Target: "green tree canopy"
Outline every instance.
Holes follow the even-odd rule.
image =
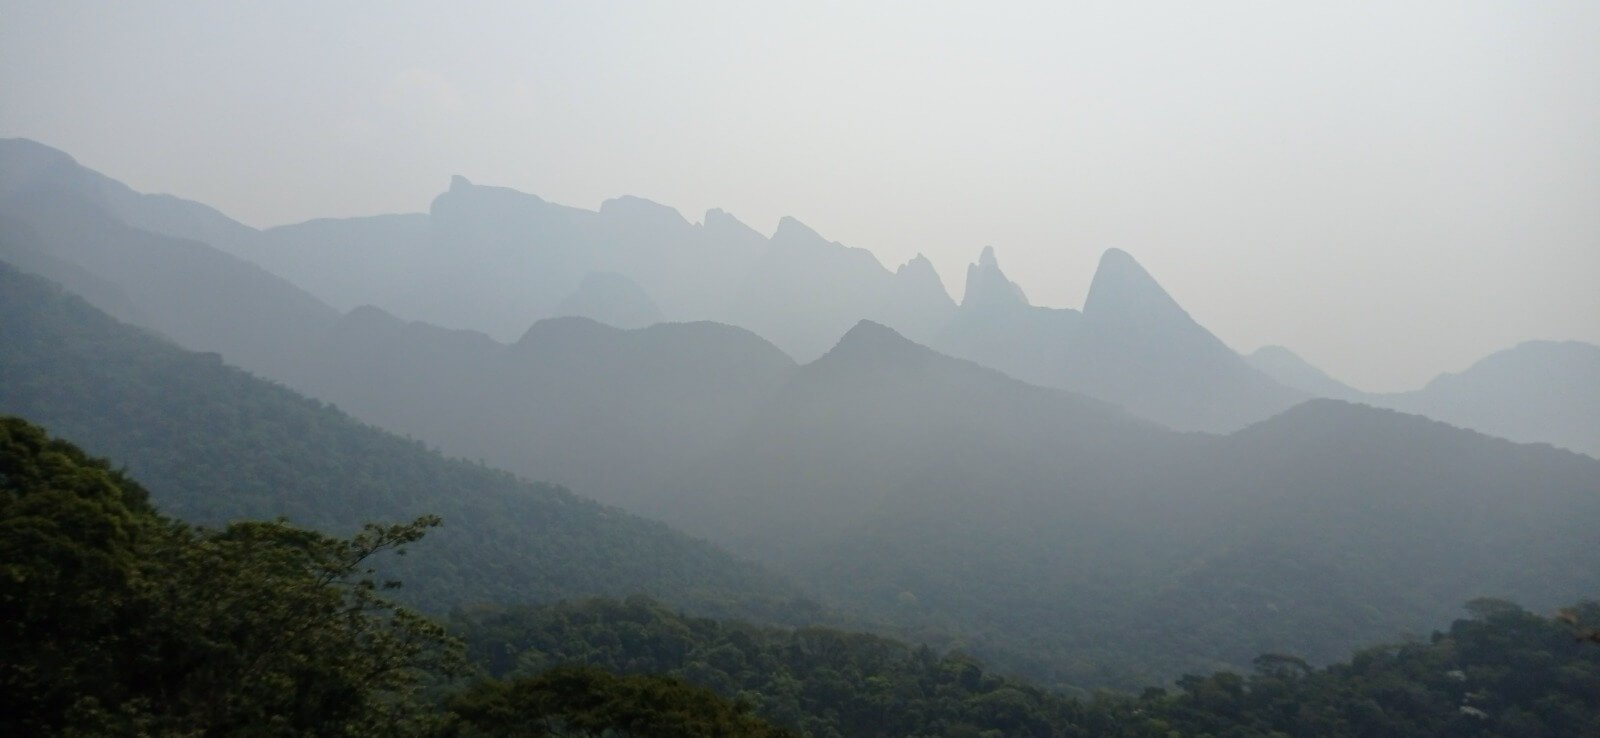
[[[163,517],[149,505],[145,491],[113,468],[18,418],[0,418],[0,689],[0,732],[10,735],[197,734],[264,735],[334,734],[404,734],[424,729],[428,712],[413,696],[429,672],[449,673],[460,654],[438,625],[385,601],[367,563],[375,556],[418,540],[438,519],[425,517],[405,525],[369,527],[351,539],[338,539],[278,522],[240,522],[217,531],[193,527]]]

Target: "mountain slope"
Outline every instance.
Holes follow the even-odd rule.
[[[346,312],[362,305],[387,305],[391,311],[404,308],[416,292],[431,255],[430,224],[427,214],[417,213],[331,219],[319,219],[252,232],[232,242],[210,242],[213,246],[246,259],[296,284],[337,310]]]
[[[1419,414],[1455,425],[1522,443],[1548,443],[1600,459],[1600,346],[1578,342],[1530,341],[1490,354],[1459,373],[1443,374],[1415,391],[1391,393],[1365,393],[1338,382],[1282,347],[1265,347],[1249,356],[1251,363],[1283,384],[1316,396],[1347,400]]]
[[[1060,386],[1061,372],[1072,350],[1082,316],[1077,310],[1044,308],[1029,304],[1022,290],[1002,274],[993,248],[984,248],[978,261],[968,266],[964,298],[959,308],[929,345],[951,355],[992,367],[1027,382],[1050,386]]]
[[[224,245],[248,238],[254,230],[203,204],[169,195],[138,193],[120,182],[82,166],[63,152],[27,139],[0,139],[0,201],[25,192],[47,190],[72,193],[133,228],[182,239]]]
[[[1230,431],[1266,418],[1305,398],[1304,394],[1281,385],[1249,364],[1188,315],[1129,254],[1113,248],[1102,256],[1082,312],[1031,306],[1020,288],[1002,274],[992,249],[985,249],[978,261],[969,267],[966,296],[952,320],[930,344],[939,350],[995,368],[1024,381],[1083,394],[1116,404],[1140,416],[1179,430]]]
[[[1283,651],[1322,660],[1446,617],[1460,601],[1485,594],[1510,596],[1543,608],[1600,586],[1600,572],[1575,564],[1600,543],[1600,462],[1548,448],[1515,445],[1414,416],[1332,401],[1311,402],[1228,437],[1174,433],[1087,398],[1031,385],[915,345],[881,325],[861,324],[824,358],[803,367],[729,446],[682,483],[662,515],[775,565],[838,599],[905,625],[967,633],[983,644],[1035,655],[1037,662],[1007,664],[1073,683],[1137,685],[1188,670],[1240,664],[1262,652]]]
[[[1366,394],[1340,382],[1283,346],[1271,345],[1259,348],[1245,357],[1251,365],[1283,386],[1303,392],[1310,396],[1355,401],[1361,401],[1367,398]]]
[[[1085,302],[1081,326],[1059,385],[1118,404],[1133,412],[1180,430],[1229,431],[1272,415],[1305,398],[1303,394],[1277,384],[1254,368],[1191,318],[1129,254],[1113,248],[1104,253]]]
[[[610,326],[626,329],[642,328],[660,322],[661,314],[660,309],[644,290],[627,277],[613,273],[591,273],[585,277],[576,290],[553,309],[554,317],[585,317]]]
[[[660,324],[627,332],[584,318],[560,318],[536,322],[516,343],[505,346],[477,333],[406,322],[370,307],[355,310],[300,355],[287,380],[302,391],[332,401],[363,420],[437,444],[447,452],[480,459],[521,474],[570,485],[597,499],[638,511],[657,510],[663,479],[728,439],[762,400],[794,371],[794,363],[782,352],[748,331],[713,323]]]
[[[222,364],[215,355],[188,353],[140,330],[122,325],[42,280],[0,264],[0,411],[44,424],[93,453],[117,457],[151,491],[154,502],[182,518],[206,522],[285,516],[298,523],[342,533],[372,519],[397,520],[428,513],[442,515],[446,525],[430,537],[430,556],[407,561],[396,573],[413,586],[423,604],[438,608],[477,601],[532,602],[599,593],[654,592],[672,601],[714,610],[791,595],[754,566],[738,562],[712,546],[548,485],[526,483],[506,473],[443,457],[419,444],[357,423],[336,410]]]
[[[1479,600],[1467,604],[1472,616],[1427,639],[1367,648],[1323,670],[1289,656],[1271,653],[1254,660],[1250,677],[1232,671],[1184,678],[1172,689],[1146,688],[1138,698],[1113,694],[1071,697],[1004,676],[961,653],[941,653],[877,637],[812,628],[791,631],[683,617],[637,597],[625,602],[595,601],[477,613],[454,621],[473,655],[495,673],[529,673],[554,663],[586,663],[625,673],[664,672],[751,702],[758,713],[814,736],[994,735],[1170,738],[1175,735],[1284,736],[1574,736],[1600,733],[1600,703],[1592,698],[1600,679],[1600,649],[1574,640],[1572,625],[1557,618],[1543,619],[1505,601]],[[1565,617],[1587,625],[1600,618],[1600,604],[1588,602],[1565,610]]]
[[[83,290],[83,296],[119,318],[159,332],[194,350],[223,352],[233,363],[279,378],[293,356],[316,334],[338,318],[338,313],[299,288],[257,266],[200,242],[167,236],[130,227],[84,195],[42,181],[36,189],[20,189],[0,199],[0,258]]]
[[[1531,341],[1487,356],[1460,373],[1441,375],[1420,390],[1378,397],[1379,403],[1519,442],[1545,442],[1600,458],[1600,346],[1578,342]]]

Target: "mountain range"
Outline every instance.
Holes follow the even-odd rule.
[[[1596,347],[1573,343],[1564,351],[1532,351],[1469,392],[1453,392],[1447,377],[1411,393],[1375,396],[1323,380],[1278,346],[1242,358],[1186,313],[1128,253],[1114,249],[1105,252],[1081,311],[1034,306],[1003,273],[991,248],[969,267],[962,303],[952,302],[929,261],[919,256],[891,273],[866,251],[828,241],[793,218],[784,218],[769,239],[717,209],[695,224],[666,207],[632,196],[608,201],[596,212],[556,205],[534,196],[456,178],[426,213],[315,221],[261,231],[239,224],[204,205],[169,196],[144,195],[79,165],[63,153],[24,139],[0,141],[0,216],[58,243],[45,254],[9,254],[15,264],[66,258],[47,272],[119,316],[135,318],[135,307],[156,313],[136,318],[188,345],[215,348],[247,368],[285,379],[288,369],[274,363],[346,312],[370,304],[403,320],[475,331],[509,344],[538,319],[574,315],[629,329],[664,322],[715,321],[753,331],[801,362],[820,356],[859,319],[874,320],[934,349],[1004,371],[1024,381],[1094,396],[1178,430],[1233,431],[1318,395],[1404,409],[1523,442],[1543,442],[1598,455]],[[113,252],[84,254],[81,242],[151,240],[158,235],[214,246],[137,274]],[[213,286],[235,298],[184,301],[185,293]],[[234,329],[258,314],[249,341],[233,340]],[[146,244],[141,252],[195,250],[192,246]],[[1582,394],[1581,403],[1545,399],[1568,397],[1568,389]],[[1566,384],[1535,397],[1552,378]],[[60,244],[65,230],[80,244]],[[131,302],[126,290],[149,292]]]
[[[58,353],[79,324],[94,324],[95,347],[154,340],[8,272],[5,291],[17,301],[8,337],[8,411],[23,414],[131,465],[164,458],[168,467],[134,468],[155,489],[183,474],[192,454],[250,458],[249,441],[211,450],[187,439],[228,418],[249,439],[261,405],[308,402],[279,388],[278,400],[174,399],[141,443],[113,446],[94,421],[95,401],[126,409],[111,425],[144,428],[151,413],[126,396],[74,398],[75,387],[184,387],[190,373],[249,371],[339,407],[357,419],[671,524],[782,574],[797,590],[726,578],[717,590],[781,599],[802,591],[908,633],[949,634],[1055,683],[1137,685],[1196,669],[1241,665],[1265,650],[1323,659],[1445,619],[1461,601],[1488,593],[1546,607],[1593,593],[1600,575],[1581,564],[1600,541],[1600,462],[1577,453],[1501,440],[1438,421],[1594,453],[1593,346],[1529,343],[1404,396],[1364,396],[1277,349],[1240,357],[1197,322],[1125,251],[1105,253],[1081,311],[1034,307],[987,249],[970,268],[963,302],[951,301],[925,258],[889,272],[867,252],[832,243],[790,218],[768,239],[716,210],[697,225],[647,200],[620,198],[591,213],[457,178],[427,213],[320,222],[256,232],[192,202],[137,194],[31,141],[0,144],[0,258],[59,283],[110,315],[217,358],[184,354],[173,374],[139,374],[149,362],[105,348]],[[329,524],[433,504],[459,511],[464,499],[440,490],[401,504],[336,492],[316,503],[344,511]],[[265,486],[244,513],[303,513],[315,495]],[[501,521],[481,545],[515,553],[515,526]],[[738,572],[737,559],[708,546],[698,560]],[[278,463],[334,470],[361,462],[305,459]],[[174,512],[203,517],[218,511],[184,502]],[[187,405],[215,408],[216,418],[185,417]],[[484,563],[471,535],[455,543]],[[280,430],[261,444],[297,446]]]

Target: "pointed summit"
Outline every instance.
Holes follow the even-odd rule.
[[[861,320],[845,334],[829,352],[816,363],[836,363],[841,362],[883,364],[901,364],[908,361],[919,361],[935,355],[933,351],[908,339],[890,327],[870,320]]]
[[[863,319],[846,332],[835,347],[835,350],[856,350],[862,347],[890,345],[897,343],[912,344],[909,340],[905,338],[892,328],[877,322]]]
[[[1252,366],[1191,317],[1128,253],[1112,248],[1103,254],[1085,303],[1079,336],[1069,361],[1066,386],[1123,406],[1134,413],[1176,429],[1228,432],[1282,410],[1305,398],[1302,393],[1283,387]]]
[[[901,283],[916,291],[923,291],[944,296],[944,300],[948,303],[948,295],[940,278],[931,261],[919,252],[915,257],[900,266],[895,272],[896,279]]]
[[[706,211],[702,221],[702,228],[709,233],[720,235],[728,235],[747,240],[753,237],[764,241],[766,237],[731,214],[719,208],[713,208]]]
[[[939,296],[940,302],[953,304],[941,279],[931,261],[919,252],[915,257],[898,267],[894,274],[896,280],[907,289],[917,293],[923,293]]]
[[[449,191],[454,192],[472,187],[472,182],[462,175],[457,174],[452,176],[450,182]]]
[[[1194,322],[1188,314],[1130,254],[1112,247],[1104,252],[1092,282],[1083,310],[1085,317],[1091,320],[1108,318],[1143,322],[1162,321]]]
[[[920,278],[925,275],[930,275],[937,276],[931,261],[923,254],[919,252],[914,257],[903,264],[896,271],[897,274],[915,275]]]
[[[977,262],[968,266],[966,288],[962,303],[963,308],[1027,307],[1029,303],[1021,288],[1006,278],[1000,268],[992,246],[985,246]]]
[[[793,216],[784,216],[779,221],[771,240],[776,241],[827,243],[825,239],[813,229],[803,223]]]

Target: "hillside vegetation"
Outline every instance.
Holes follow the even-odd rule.
[[[1293,656],[1262,655],[1252,676],[1223,673],[1183,678],[1174,691],[1148,689],[1139,696],[1068,697],[993,674],[968,657],[854,633],[815,628],[787,629],[687,617],[646,599],[594,600],[533,609],[493,607],[458,613],[450,623],[467,648],[440,625],[384,599],[393,583],[374,577],[374,558],[414,546],[413,556],[429,556],[423,533],[437,521],[426,516],[408,525],[369,525],[351,539],[338,539],[278,522],[239,521],[220,529],[197,528],[160,515],[143,488],[112,466],[18,418],[0,418],[0,615],[0,729],[15,735],[661,736],[1202,736],[1577,736],[1600,730],[1600,650],[1593,643],[1600,603],[1583,603],[1547,620],[1499,599],[1470,602],[1471,618],[1420,642],[1362,650],[1347,663],[1316,670]]]
[[[479,464],[444,457],[421,444],[359,423],[335,409],[223,364],[216,356],[187,352],[159,338],[114,321],[71,294],[0,263],[0,411],[29,418],[127,466],[163,510],[185,521],[217,525],[238,519],[279,519],[335,534],[349,534],[374,516],[396,521],[437,514],[444,524],[430,537],[435,556],[389,564],[393,574],[417,585],[405,594],[408,602],[435,609],[479,601],[526,603],[586,595],[648,593],[711,612],[796,613],[801,617],[815,609],[767,572],[668,527],[603,506],[558,487],[529,482]]]

